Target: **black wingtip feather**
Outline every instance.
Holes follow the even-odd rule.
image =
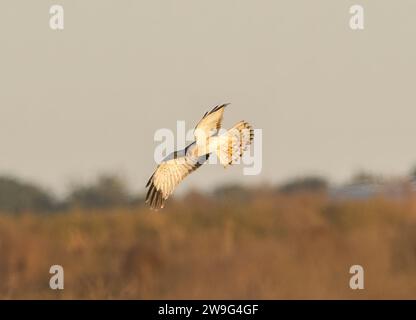
[[[149,189],[146,195],[145,203],[148,203],[151,209],[156,210],[163,208],[164,200],[162,192],[159,189],[158,191],[155,185],[154,185],[152,180],[148,183],[150,184]]]
[[[150,187],[149,186],[152,181],[154,174],[154,172],[151,177],[149,179],[145,187],[148,188],[146,187]]]
[[[154,188],[150,187],[147,192],[145,200],[145,204],[146,203],[149,201],[150,195],[150,194],[153,189]]]
[[[203,117],[204,118],[208,115],[209,115],[221,109],[226,107],[227,106],[231,104],[229,103],[223,103],[225,104],[218,105],[214,107],[211,111],[205,113]]]

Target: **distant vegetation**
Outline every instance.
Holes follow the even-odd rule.
[[[142,202],[142,197],[131,195],[125,182],[117,176],[109,175],[104,175],[97,178],[95,182],[85,185],[76,185],[71,188],[67,197],[60,201],[54,194],[39,186],[31,183],[23,182],[18,179],[7,176],[0,177],[0,212],[17,213],[27,212],[44,213],[60,212],[74,208],[96,209],[103,208],[109,208],[130,206]]]
[[[383,181],[383,177],[380,175],[378,175],[363,171],[359,171],[359,172],[353,175],[350,182],[353,184],[365,184],[378,183],[382,183]]]
[[[0,177],[0,211],[13,214],[0,214],[0,299],[237,299],[369,298],[374,299],[416,299],[416,191],[405,192],[399,197],[381,193],[376,196],[357,199],[345,197],[341,201],[331,196],[329,183],[323,178],[314,176],[294,179],[277,186],[263,185],[247,188],[240,185],[221,186],[209,194],[194,190],[182,197],[172,197],[163,211],[154,212],[144,205],[142,195],[133,196],[121,178],[106,175],[89,184],[73,186],[64,200],[57,200],[51,193],[40,187],[8,177]],[[57,292],[49,289],[49,267],[55,264],[63,265],[65,272],[65,290]],[[365,290],[351,290],[348,285],[350,276],[349,267],[355,264],[361,264],[365,270]],[[368,186],[374,181],[361,173],[354,181]],[[66,214],[38,214],[53,212]]]
[[[42,213],[65,212],[74,208],[85,209],[121,208],[144,205],[144,189],[142,194],[133,194],[123,179],[115,175],[108,174],[99,176],[96,180],[88,184],[76,184],[71,187],[64,199],[59,199],[50,191],[36,184],[22,181],[18,178],[7,176],[0,176],[0,213],[20,213],[25,212]],[[327,193],[332,186],[324,177],[311,175],[311,176],[296,177],[269,189],[275,194]],[[218,186],[210,195],[206,194],[200,197],[212,196],[218,201],[231,201],[247,202],[261,192],[263,187],[247,187],[237,184]],[[360,171],[352,176],[348,184],[363,185],[383,183],[382,176]],[[404,181],[416,178],[416,168],[415,168]],[[199,192],[194,189],[189,195],[195,197]]]
[[[163,211],[155,212],[144,206],[133,206],[121,208],[70,209],[66,214],[44,215],[34,214],[0,215],[0,299],[241,299],[316,299],[320,298],[361,299],[416,298],[416,197],[411,197],[398,201],[379,198],[359,201],[333,202],[323,193],[278,193],[272,188],[257,188],[252,190],[251,197],[240,202],[233,191],[221,200],[194,192],[182,198],[174,198]],[[49,267],[55,264],[63,265],[65,272],[65,289],[59,292],[49,289]],[[361,264],[365,270],[365,290],[350,290],[349,285],[349,267],[355,264]]]
[[[127,187],[123,181],[118,176],[100,176],[96,182],[90,185],[85,185],[74,186],[71,191],[67,200],[67,206],[73,206],[87,208],[102,208],[107,207],[109,208],[123,206],[129,204],[131,201]]]
[[[325,178],[314,176],[307,177],[297,178],[286,183],[279,187],[279,190],[284,193],[310,192],[324,192],[328,190],[329,184]]]
[[[53,196],[38,186],[20,181],[14,178],[8,177],[0,177],[0,211],[12,212],[13,213],[25,211],[42,212],[50,212],[57,209],[57,204]]]

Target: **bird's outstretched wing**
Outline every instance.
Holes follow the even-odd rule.
[[[160,163],[146,185],[146,187],[149,187],[146,197],[146,202],[154,209],[164,208],[164,203],[172,193],[177,185],[188,175],[202,165],[208,156],[204,157],[204,159],[194,157],[185,156],[173,159]]]
[[[194,130],[194,135],[198,145],[205,144],[207,139],[211,136],[215,134],[221,127],[223,117],[224,109],[229,103],[225,104],[219,105],[215,107],[210,111],[205,113],[201,120],[199,121]]]

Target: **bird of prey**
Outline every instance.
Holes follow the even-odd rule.
[[[156,209],[163,208],[165,202],[172,193],[177,185],[189,174],[204,164],[212,153],[216,153],[217,157],[224,168],[238,161],[253,140],[254,132],[251,126],[244,120],[239,122],[230,129],[221,133],[221,124],[225,107],[229,104],[223,104],[215,107],[210,111],[205,113],[194,129],[194,133],[195,141],[182,150],[171,153],[160,163],[146,184],[146,188],[149,188],[146,197],[146,201],[152,209]]]

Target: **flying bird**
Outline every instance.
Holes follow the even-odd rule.
[[[147,182],[146,188],[149,188],[146,197],[146,201],[152,209],[156,209],[163,208],[165,202],[173,192],[175,188],[185,177],[205,163],[213,152],[216,154],[220,162],[225,168],[237,162],[251,143],[254,136],[254,132],[251,126],[244,120],[237,123],[230,130],[222,130],[221,127],[225,107],[230,104],[223,104],[215,107],[210,111],[205,113],[194,129],[194,133],[195,141],[190,144],[184,149],[179,151],[175,151],[167,156],[158,166]]]

